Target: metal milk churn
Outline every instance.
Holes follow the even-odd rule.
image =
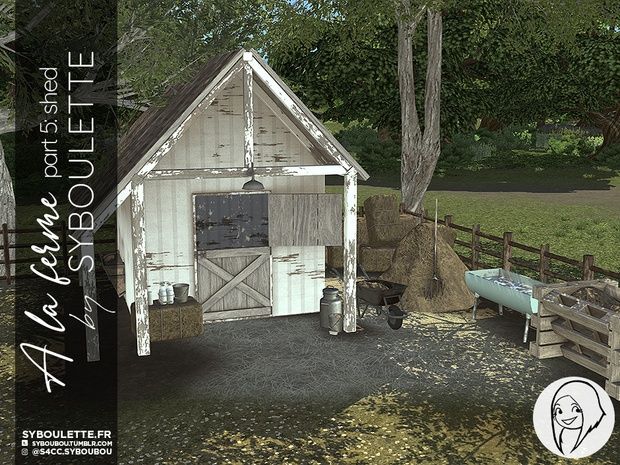
[[[174,304],[174,290],[172,284],[173,283],[168,282],[167,281],[166,286],[167,304]]]
[[[151,306],[154,304],[154,297],[155,293],[153,289],[149,286],[147,293],[148,299],[148,305]]]
[[[331,287],[323,288],[323,296],[320,301],[320,324],[322,328],[328,329],[331,335],[336,335],[342,331],[343,324],[342,319],[342,307],[343,303],[336,288]]]
[[[160,305],[165,305],[168,303],[167,302],[166,282],[161,281],[158,293],[159,301]]]

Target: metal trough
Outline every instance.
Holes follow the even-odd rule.
[[[473,319],[476,320],[476,315],[478,300],[481,296],[491,301],[498,303],[500,315],[503,314],[503,306],[507,307],[524,314],[526,318],[523,342],[527,342],[529,324],[532,314],[538,313],[539,301],[532,297],[532,290],[534,286],[543,284],[543,283],[515,273],[499,268],[470,271],[465,272],[465,280],[468,287],[476,296],[472,314]]]

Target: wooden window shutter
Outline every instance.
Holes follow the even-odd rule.
[[[342,245],[342,196],[338,194],[269,194],[269,246],[337,246]]]

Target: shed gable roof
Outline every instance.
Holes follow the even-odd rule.
[[[150,171],[155,166],[148,163],[152,154],[166,144],[175,144],[171,140],[205,98],[207,93],[240,69],[245,50],[240,49],[216,56],[203,65],[194,78],[186,84],[170,91],[168,101],[165,106],[148,108],[135,122],[119,141],[116,172],[109,172],[99,177],[97,182],[92,185],[97,198],[102,200],[95,212],[96,225],[101,225],[126,197],[133,175]],[[370,176],[354,159],[293,92],[262,59],[255,50],[251,51],[257,81],[274,101],[282,104],[282,108],[293,122],[300,124],[300,128],[311,126],[315,131],[306,131],[305,135],[320,149],[332,148],[326,152],[333,154],[334,161],[356,171],[363,180]]]

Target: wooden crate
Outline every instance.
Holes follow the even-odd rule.
[[[177,303],[169,305],[160,305],[156,303],[153,305],[149,306],[149,330],[151,342],[187,338],[201,335],[204,331],[202,306],[193,298],[189,297],[187,303]],[[131,317],[132,329],[135,335],[135,320]],[[132,303],[132,315],[134,315],[134,306]]]
[[[586,294],[588,289],[597,291],[610,302],[620,300],[620,291],[615,283],[603,280],[573,282],[539,286],[534,288],[533,296],[541,301],[539,314],[532,322],[537,331],[536,342],[530,344],[530,353],[538,358],[549,358],[562,356],[606,378],[606,390],[610,396],[620,400],[620,312],[617,308],[611,309],[590,301],[578,298],[572,294]]]

